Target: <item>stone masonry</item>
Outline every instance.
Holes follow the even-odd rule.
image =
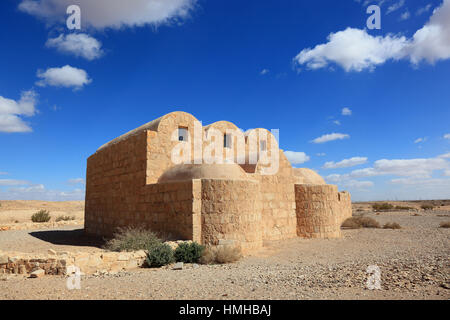
[[[140,226],[181,240],[192,240],[207,245],[217,245],[224,241],[233,241],[239,244],[245,253],[260,248],[265,240],[281,240],[295,237],[326,238],[341,237],[340,225],[351,213],[350,194],[338,191],[336,186],[326,185],[322,178],[312,170],[293,168],[269,131],[262,129],[254,129],[226,143],[229,130],[239,130],[233,123],[220,121],[207,126],[199,126],[195,117],[185,112],[172,112],[123,135],[102,146],[87,160],[85,229],[88,234],[110,237],[119,227]],[[203,156],[208,145],[207,136],[213,133],[223,145],[213,151],[213,155],[224,156],[230,149],[235,151],[233,158],[221,163],[198,163],[196,151],[200,144]],[[263,147],[269,154],[278,158],[278,170],[271,174],[263,174],[268,165],[260,159]],[[175,164],[170,156],[181,143],[187,143],[186,156],[192,163]],[[240,143],[245,149],[245,164],[237,160],[237,147]],[[249,139],[254,133],[258,133],[257,150],[253,150]],[[258,160],[252,164],[249,160],[255,152]],[[201,131],[200,138],[196,134],[195,130]]]

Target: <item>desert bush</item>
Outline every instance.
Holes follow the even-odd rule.
[[[199,261],[200,263],[205,264],[216,264],[214,263],[223,264],[230,263],[238,261],[242,256],[241,249],[235,246],[225,245],[226,246],[210,247],[206,247]]]
[[[361,216],[357,216],[359,217],[351,217],[345,220],[341,226],[341,227],[354,229],[363,228],[380,228],[380,224],[374,219],[369,217]]]
[[[440,225],[441,228],[450,228],[450,221],[448,222],[441,222]]]
[[[407,206],[395,206],[395,209],[398,210],[414,210],[414,208]]]
[[[128,228],[119,228],[117,232],[114,234],[113,238],[106,242],[104,248],[111,251],[128,251],[147,250],[153,246],[161,242],[157,235],[151,231],[140,228],[126,227]]]
[[[394,206],[392,204],[386,203],[376,203],[372,205],[373,210],[376,211],[386,211],[394,209]]]
[[[220,264],[230,263],[233,262],[237,261],[242,257],[241,250],[239,247],[233,246],[222,246],[217,249],[216,256],[216,262]]]
[[[347,219],[342,223],[341,227],[345,228],[354,229],[358,229],[362,227],[360,223],[358,223],[354,217],[352,217]]]
[[[161,242],[152,245],[148,250],[146,260],[147,266],[152,267],[160,267],[171,263],[175,261],[174,256],[174,250],[167,244]]]
[[[66,221],[75,220],[75,216],[68,216],[60,215],[62,216],[58,216],[55,221],[57,222],[62,221]]]
[[[388,223],[384,224],[383,229],[401,229],[401,228],[400,224],[399,224],[395,222],[391,223]]]
[[[423,204],[422,206],[421,204],[421,208],[424,210],[433,210],[434,208],[434,206],[432,205],[427,204]]]
[[[193,263],[197,263],[201,257],[203,252],[205,249],[205,247],[195,242],[189,243],[185,242],[180,244],[179,244],[174,253],[175,260],[178,262]]]
[[[50,213],[46,210],[39,210],[38,212],[34,213],[31,217],[32,222],[36,222],[41,223],[50,221],[51,217]]]

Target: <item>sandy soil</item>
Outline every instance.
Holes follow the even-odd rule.
[[[30,222],[32,214],[33,214],[41,209],[49,210],[53,220],[62,215],[67,215],[74,216],[78,220],[84,219],[84,201],[74,201],[54,202],[22,200],[0,200],[0,224],[5,223],[15,223]]]
[[[0,299],[446,299],[450,299],[450,229],[438,228],[441,222],[450,220],[450,211],[434,210],[430,211],[412,212],[364,213],[382,223],[397,222],[403,227],[399,230],[372,229],[343,230],[344,238],[331,240],[319,239],[295,239],[266,243],[263,250],[234,264],[207,266],[186,265],[183,270],[171,270],[171,268],[143,269],[111,275],[94,276],[82,276],[81,290],[67,290],[65,277],[47,276],[41,279],[30,279],[17,276],[0,282]],[[11,246],[15,243],[23,249],[42,250],[52,247],[58,250],[65,246],[96,249],[88,243],[80,244],[83,239],[75,237],[80,231],[66,229],[49,236],[47,229],[40,234],[30,234],[36,231],[6,231],[0,234],[0,246]],[[367,276],[366,270],[369,265],[377,265],[381,272],[381,290],[368,290],[366,286]]]

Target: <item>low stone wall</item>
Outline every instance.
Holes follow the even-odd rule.
[[[46,275],[64,275],[68,273],[68,270],[74,270],[74,267],[78,267],[83,274],[92,274],[101,271],[105,271],[111,273],[138,268],[144,264],[146,255],[145,251],[127,252],[114,252],[102,251],[91,253],[83,253],[57,252],[50,249],[47,254],[29,254],[13,252],[0,252],[0,274],[29,274],[37,270],[44,270]]]

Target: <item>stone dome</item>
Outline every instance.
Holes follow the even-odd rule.
[[[183,181],[195,179],[216,179],[239,180],[248,179],[247,175],[243,169],[236,163],[228,163],[224,164],[181,164],[170,168],[163,173],[158,180],[158,183],[162,182],[177,181]]]
[[[326,183],[324,179],[316,172],[310,169],[306,168],[293,168],[293,173],[296,178],[296,183],[299,184],[323,185],[327,184]]]

